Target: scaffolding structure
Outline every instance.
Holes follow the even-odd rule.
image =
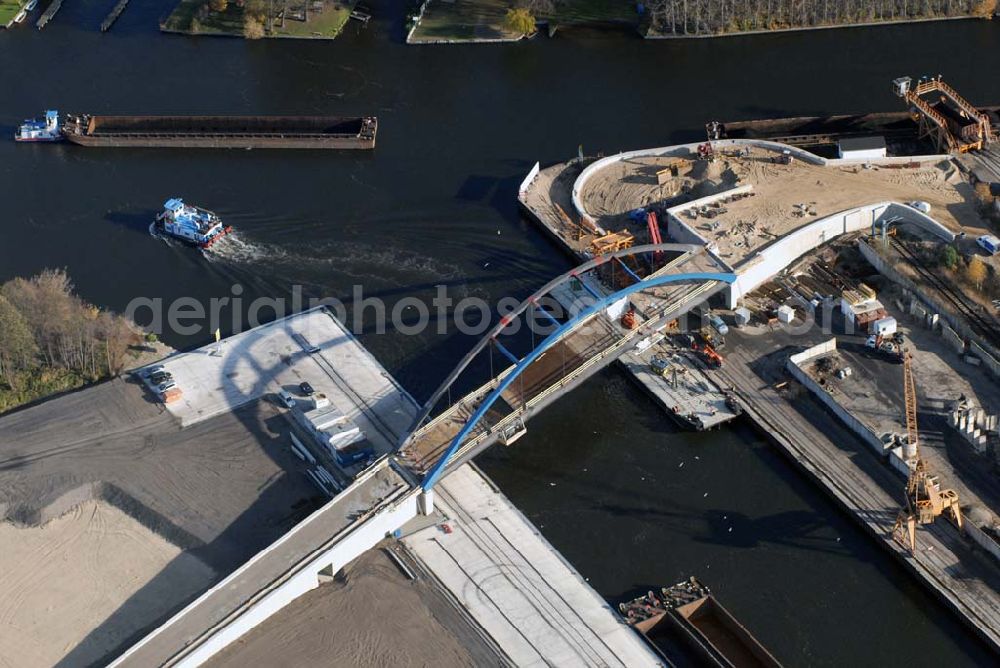
[[[910,77],[897,78],[893,82],[893,89],[896,95],[905,100],[918,126],[919,137],[932,140],[938,151],[945,153],[964,153],[975,150],[981,150],[993,140],[992,127],[988,116],[975,107],[939,76],[935,78],[927,77],[921,78],[915,85]]]

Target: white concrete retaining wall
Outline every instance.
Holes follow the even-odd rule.
[[[805,254],[843,234],[867,230],[883,221],[899,216],[923,230],[950,242],[956,236],[943,225],[915,209],[894,202],[886,201],[843,211],[810,223],[784,236],[747,259],[736,268],[739,277],[730,292],[730,308],[735,308],[738,299],[754,290]]]
[[[705,142],[692,143],[663,147],[642,149],[620,153],[599,159],[584,169],[574,182],[572,194],[573,205],[579,215],[591,217],[583,205],[580,194],[590,179],[598,172],[616,163],[637,158],[652,157],[690,157],[697,154],[697,147]],[[755,146],[779,152],[787,150],[795,157],[808,163],[822,165],[827,163],[826,159],[799,148],[788,146],[780,143],[758,140],[713,140],[712,145],[717,150],[734,147]]]
[[[948,342],[955,346],[956,351],[960,352],[957,343],[944,331],[945,326],[959,338],[968,341],[969,351],[983,360],[983,365],[996,378],[1000,378],[1000,362],[990,349],[984,346],[983,340],[963,321],[945,311],[938,303],[924,295],[913,282],[894,268],[865,241],[861,240],[858,245],[862,254],[868,262],[889,279],[907,289],[928,306],[929,310],[924,309],[915,303],[911,304],[910,313],[919,319],[923,319],[928,327],[933,328],[935,323],[931,321],[939,315],[947,321],[947,325],[939,320],[943,335]]]
[[[716,151],[734,147],[752,146],[774,151],[778,153],[787,151],[795,158],[811,164],[834,167],[843,165],[864,164],[904,164],[912,162],[934,162],[950,159],[949,155],[939,155],[904,157],[893,156],[884,158],[855,160],[849,159],[827,159],[800,148],[764,140],[742,139],[725,139],[710,142]],[[579,216],[590,216],[582,204],[580,194],[588,181],[595,174],[613,164],[627,160],[646,157],[689,157],[697,154],[697,147],[705,142],[697,142],[681,145],[642,149],[620,153],[597,160],[580,173],[573,185],[572,201]]]
[[[984,531],[966,518],[963,527],[970,538],[1000,562],[1000,545]]]
[[[994,377],[1000,378],[1000,362],[989,352],[985,348],[975,341],[970,341],[969,346],[970,352],[978,357],[983,361],[983,365],[989,370]]]
[[[811,347],[799,353],[793,355],[789,357],[789,363],[798,368],[807,362],[837,350],[837,343],[834,337],[825,342]]]
[[[888,460],[890,466],[903,476],[908,477],[910,473],[910,469],[903,456],[903,450],[902,446],[896,446],[889,451]]]
[[[831,339],[790,357],[785,366],[794,378],[808,389],[852,431],[860,437],[878,456],[885,456],[886,452],[885,446],[877,435],[866,425],[852,415],[847,409],[840,405],[832,395],[815,381],[802,367],[807,362],[836,350],[836,338]]]
[[[298,563],[275,582],[260,584],[262,589],[231,618],[215,629],[206,629],[209,633],[196,641],[175,658],[173,665],[188,668],[199,666],[217,653],[300,596],[319,585],[318,573],[327,568],[335,573],[417,515],[417,499],[420,489],[412,489],[404,492],[373,515],[360,518],[336,536],[331,536],[332,543]],[[109,668],[124,665],[132,654],[187,613],[206,601],[213,593],[226,588],[234,581],[238,580],[256,563],[267,558],[276,547],[294,538],[303,527],[316,520],[351,491],[363,484],[377,472],[389,464],[384,458],[381,463],[373,466],[340,494],[194,601],[110,664]]]
[[[536,162],[520,185],[519,190],[519,198],[523,199],[524,196],[539,173],[540,169],[540,163]]]
[[[963,338],[949,326],[942,322],[940,326],[941,335],[947,344],[952,347],[955,352],[961,355],[965,353],[965,342]]]
[[[413,490],[397,501],[352,529],[350,533],[323,552],[297,568],[297,572],[256,602],[238,617],[219,629],[175,665],[182,668],[194,668],[201,665],[217,653],[302,595],[319,586],[318,573],[327,567],[335,573],[417,515],[417,502],[418,490]]]

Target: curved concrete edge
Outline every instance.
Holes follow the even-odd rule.
[[[800,148],[778,142],[750,139],[723,139],[711,141],[712,146],[717,149],[721,148],[750,146],[778,152],[788,151],[792,156],[810,164],[828,167],[865,164],[887,165],[946,160],[950,160],[952,156],[945,154],[937,154],[921,156],[889,156],[877,159],[827,159]],[[599,159],[584,169],[573,183],[572,198],[573,206],[579,216],[594,219],[584,207],[580,194],[587,183],[596,173],[613,164],[627,160],[646,157],[689,157],[697,153],[697,147],[706,142],[695,142],[664,147],[641,149],[619,153]]]
[[[729,308],[735,308],[740,298],[748,294],[807,253],[824,244],[842,235],[876,227],[881,223],[895,219],[915,225],[922,230],[949,242],[954,241],[956,235],[935,219],[911,207],[893,201],[883,201],[839,212],[799,228],[759,251],[744,262],[736,271],[738,278],[729,293]]]
[[[598,172],[615,163],[637,158],[650,157],[689,157],[697,153],[697,147],[705,143],[704,141],[663,147],[642,149],[620,153],[602,158],[585,168],[574,182],[572,194],[573,205],[578,215],[591,217],[584,207],[580,195],[587,182]],[[826,165],[828,160],[799,148],[764,140],[725,139],[711,141],[714,148],[741,146],[753,146],[779,152],[788,151],[795,157],[811,164]]]

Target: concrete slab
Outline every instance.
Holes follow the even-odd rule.
[[[737,414],[726,404],[726,395],[716,386],[687,354],[676,351],[666,344],[660,344],[639,352],[627,353],[620,358],[621,363],[657,403],[683,425],[701,430],[717,427],[735,418]],[[669,359],[671,367],[664,376],[654,373],[650,365],[651,359],[657,355]]]
[[[167,405],[167,410],[188,426],[283,389],[299,399],[306,399],[298,386],[303,382],[309,382],[317,393],[325,393],[333,405],[362,428],[380,455],[388,452],[408,427],[417,409],[417,404],[412,399],[330,311],[320,307],[291,316],[186,353],[176,355],[162,362],[184,394],[181,399]]]
[[[635,632],[623,622],[570,565],[544,540],[526,518],[477,470],[465,464],[436,485],[438,510],[448,517],[449,534],[435,525],[404,538],[405,545],[451,592],[518,666],[570,665],[635,667],[663,665]]]

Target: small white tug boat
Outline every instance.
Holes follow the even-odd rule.
[[[156,218],[150,229],[151,234],[164,234],[195,245],[201,248],[208,248],[232,230],[231,226],[224,225],[219,217],[214,213],[201,208],[184,204],[180,198],[170,198],[164,205],[164,210]]]
[[[15,133],[15,141],[22,142],[54,142],[64,140],[61,131],[58,110],[47,110],[44,120],[33,119],[25,120],[17,129]]]

